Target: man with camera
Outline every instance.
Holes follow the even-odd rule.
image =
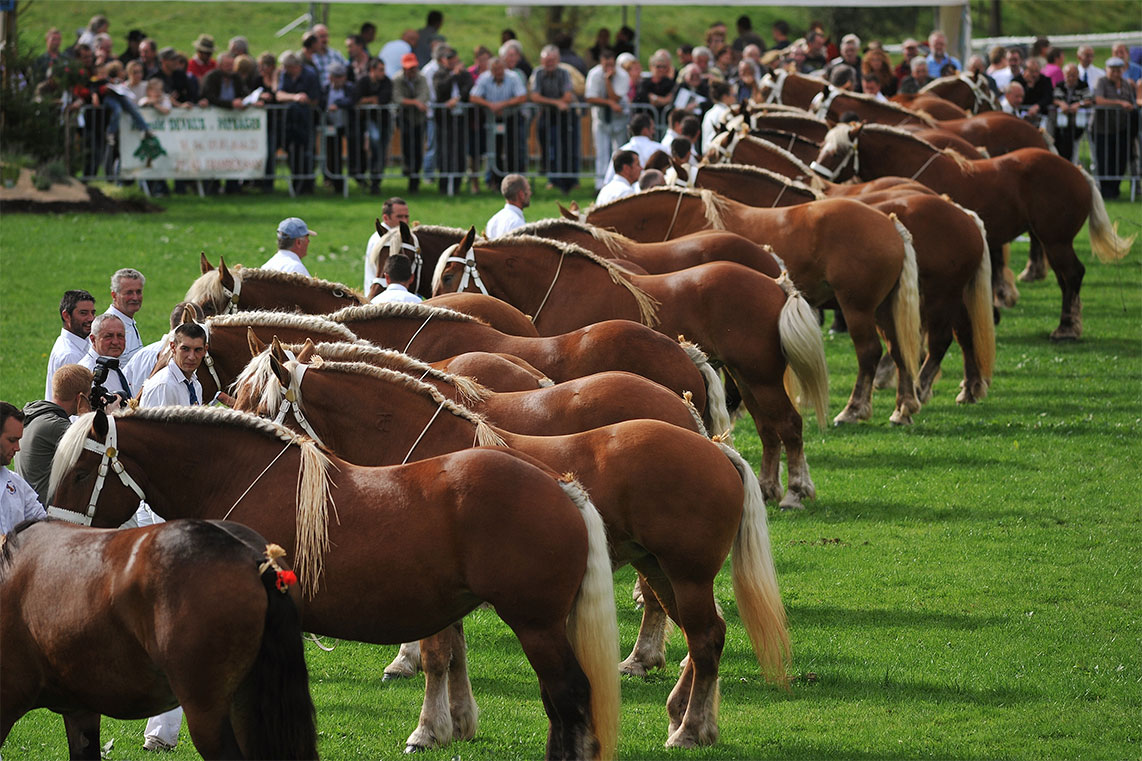
[[[134,394],[120,364],[126,343],[125,326],[120,318],[110,313],[104,313],[93,320],[88,352],[78,363],[93,372],[95,386],[93,390],[92,407],[103,407],[112,401],[112,397],[118,396],[120,407]],[[101,389],[106,395],[98,393]]]

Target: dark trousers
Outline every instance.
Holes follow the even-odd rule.
[[[1112,175],[1117,177],[1125,174],[1127,161],[1130,149],[1129,144],[1132,134],[1124,129],[1119,131],[1103,133],[1096,132],[1092,134],[1097,150],[1097,168],[1100,176]],[[1099,179],[1100,191],[1104,199],[1114,199],[1119,197],[1121,179]]]
[[[423,123],[419,123],[407,113],[402,113],[400,120],[400,138],[402,154],[402,172],[408,179],[408,188],[410,192],[418,191],[419,187],[425,149],[425,128]]]

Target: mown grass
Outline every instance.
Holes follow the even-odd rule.
[[[935,396],[907,430],[890,427],[891,396],[877,393],[872,423],[822,432],[806,428],[806,451],[820,497],[801,513],[770,513],[772,543],[795,646],[790,693],[763,683],[738,620],[727,573],[716,590],[730,627],[722,667],[721,742],[690,753],[665,750],[665,702],[685,650],[680,635],[670,641],[667,669],[644,680],[623,681],[621,758],[753,759],[758,758],[1138,758],[1142,709],[1142,583],[1142,478],[1142,265],[1138,249],[1114,266],[1094,262],[1085,231],[1075,245],[1088,268],[1083,290],[1085,333],[1081,343],[1053,346],[1045,337],[1058,321],[1059,290],[1052,281],[1022,287],[1022,301],[999,324],[999,360],[992,394],[972,408],[954,405],[958,360],[950,355]],[[162,215],[5,215],[0,235],[0,397],[19,404],[40,396],[47,351],[58,330],[54,307],[64,287],[86,287],[106,303],[107,277],[118,266],[137,266],[149,277],[141,324],[144,339],[160,335],[164,314],[198,272],[198,253],[253,265],[270,256],[277,220],[297,213],[318,231],[308,262],[314,274],[358,285],[363,247],[379,208],[376,198],[173,198]],[[332,654],[307,646],[324,758],[396,758],[416,722],[423,680],[381,685],[378,676],[396,648],[341,642]],[[510,631],[489,611],[476,611],[467,620],[474,689],[483,713],[477,740],[424,754],[426,759],[531,758],[541,755],[546,729],[535,679]],[[7,759],[61,758],[66,752],[59,717],[40,709],[18,723],[3,750]],[[479,228],[500,203],[489,195],[446,201],[429,192],[411,200],[414,220]],[[848,337],[826,337],[833,412],[840,410],[856,371]],[[143,722],[105,720],[103,741],[116,740],[110,758],[139,758]],[[615,575],[624,655],[634,638],[639,618],[629,601],[631,571]],[[1138,205],[1120,202],[1110,205],[1124,232],[1137,232],[1142,221]],[[755,465],[761,448],[748,420],[737,424],[736,443]],[[539,189],[528,217],[552,216],[559,195]],[[196,757],[186,731],[173,759]],[[1015,265],[1021,267],[1027,245],[1015,244]]]

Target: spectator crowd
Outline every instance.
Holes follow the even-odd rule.
[[[815,21],[798,37],[784,20],[772,24],[768,45],[745,15],[737,19],[733,36],[724,22],[711,24],[698,44],[651,51],[644,68],[636,53],[633,29],[601,29],[581,57],[565,33],[541,49],[533,66],[511,28],[503,30],[498,48],[476,45],[468,60],[445,39],[443,13],[432,9],[422,29],[405,29],[388,42],[378,43],[376,26],[369,22],[344,37],[342,48],[331,44],[330,30],[320,23],[302,33],[299,49],[253,57],[245,37],[232,37],[224,49],[208,34],[197,35],[190,55],[131,29],[117,57],[108,18],[97,14],[66,50],[59,29],[48,30],[44,53],[35,59],[29,77],[43,97],[59,97],[70,111],[81,110],[86,174],[113,173],[118,154],[116,138],[124,111],[133,126],[148,136],[145,106],[161,114],[202,105],[231,110],[265,106],[269,132],[263,189],[271,189],[279,151],[287,156],[295,194],[312,193],[321,178],[339,192],[348,177],[378,194],[395,135],[409,193],[418,192],[423,177],[435,178],[442,194],[498,186],[506,175],[525,172],[535,155],[549,187],[569,191],[577,186],[584,152],[593,152],[596,191],[613,180],[615,152],[635,149],[645,170],[649,155],[635,145],[646,136],[669,157],[675,139],[689,140],[696,161],[729,107],[756,97],[765,74],[779,70],[822,77],[837,88],[903,102],[937,78],[967,73],[985,80],[1000,107],[1052,132],[1061,154],[1077,161],[1078,143],[1088,132],[1099,175],[1122,175],[1135,150],[1142,91],[1142,49],[1115,43],[1112,56],[1098,66],[1091,45],[1079,46],[1074,61],[1042,37],[1030,46],[996,47],[963,63],[949,51],[946,34],[936,29],[925,40],[905,39],[895,60],[880,42],[847,33],[836,44],[825,26]],[[651,118],[651,132],[645,135],[639,115]],[[1118,183],[1104,183],[1104,194],[1115,195]],[[147,188],[166,193],[166,183],[150,183]]]

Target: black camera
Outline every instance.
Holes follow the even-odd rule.
[[[105,408],[110,404],[117,401],[119,407],[125,406],[126,402],[121,394],[110,392],[104,385],[111,370],[119,371],[119,358],[107,357],[98,357],[95,362],[95,366],[93,370],[93,383],[90,398],[93,408],[101,409]]]

